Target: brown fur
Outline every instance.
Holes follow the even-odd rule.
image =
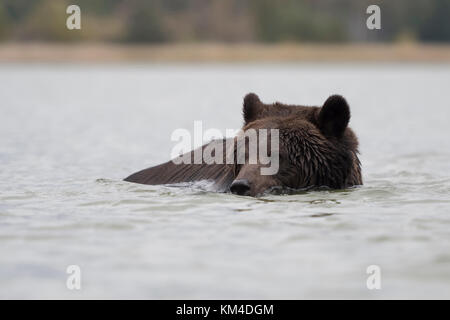
[[[230,189],[234,193],[256,196],[274,187],[286,187],[294,189],[325,186],[338,189],[362,184],[360,164],[358,157],[358,140],[352,130],[347,127],[350,117],[350,110],[344,98],[336,95],[329,97],[322,107],[312,107],[288,105],[279,103],[269,104],[263,104],[255,94],[248,94],[244,99],[243,113],[244,119],[244,131],[250,129],[279,129],[280,136],[279,165],[279,170],[277,174],[270,176],[264,176],[260,174],[260,168],[264,165],[247,163],[240,165],[218,164],[184,164],[176,165],[171,161],[136,173],[125,179],[127,181],[146,184],[165,184],[209,179],[215,181],[217,191],[226,191]],[[193,150],[190,155],[193,160]],[[224,146],[224,157],[226,151]]]
[[[206,180],[214,180],[216,191],[223,192],[227,191],[235,176],[233,165],[221,164],[208,164],[204,163],[200,164],[194,164],[194,155],[195,149],[190,154],[192,164],[176,164],[171,161],[152,167],[143,170],[133,174],[124,180],[126,181],[151,185],[171,184],[183,182]],[[207,145],[202,146],[202,151]],[[226,151],[222,152],[225,156]]]

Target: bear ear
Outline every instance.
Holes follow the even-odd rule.
[[[249,93],[244,97],[243,108],[243,114],[245,125],[257,119],[261,110],[261,102],[258,96],[257,95],[253,93]]]
[[[320,111],[318,118],[318,124],[320,129],[325,135],[330,136],[341,137],[345,130],[349,122],[350,118],[350,110],[349,106],[346,101],[342,96],[338,95],[331,95],[325,102],[323,106]]]

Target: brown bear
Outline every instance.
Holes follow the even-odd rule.
[[[338,95],[330,96],[321,107],[313,106],[286,105],[281,103],[267,104],[262,103],[256,94],[250,93],[245,96],[243,106],[244,124],[242,130],[244,134],[251,129],[258,131],[262,129],[277,129],[278,141],[278,169],[275,174],[263,175],[261,169],[269,164],[253,163],[248,162],[248,146],[245,152],[247,158],[242,162],[236,162],[211,163],[204,160],[197,164],[189,163],[176,164],[173,160],[132,174],[124,181],[154,185],[206,180],[214,181],[215,190],[223,192],[229,191],[239,195],[257,196],[276,190],[290,190],[320,187],[339,189],[362,184],[360,162],[358,158],[358,139],[348,125],[350,118],[350,109],[345,99]],[[229,139],[223,141],[215,140],[201,147],[201,152],[219,142],[223,142],[223,157],[227,157],[226,143]],[[193,160],[196,153],[200,148],[182,156]],[[235,136],[232,147],[235,161],[237,152]]]

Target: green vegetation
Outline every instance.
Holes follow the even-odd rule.
[[[431,42],[450,42],[450,0],[271,0],[32,0],[0,0],[0,41],[12,40],[17,41],[105,41],[146,43],[207,41],[230,42],[352,42],[381,41],[388,42],[400,40]],[[65,10],[68,4],[76,4],[81,7],[82,21],[82,30],[68,31],[64,24],[67,17]],[[368,31],[365,22],[367,17],[366,9],[369,4],[378,4],[381,9],[382,31]]]

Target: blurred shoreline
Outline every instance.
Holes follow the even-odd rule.
[[[412,62],[435,63],[450,62],[450,45],[429,45],[412,43],[390,44],[261,44],[248,44],[199,43],[144,45],[133,45],[102,43],[57,44],[53,43],[1,43],[0,48],[0,62],[4,63],[15,62],[88,62],[96,63],[133,62]]]

